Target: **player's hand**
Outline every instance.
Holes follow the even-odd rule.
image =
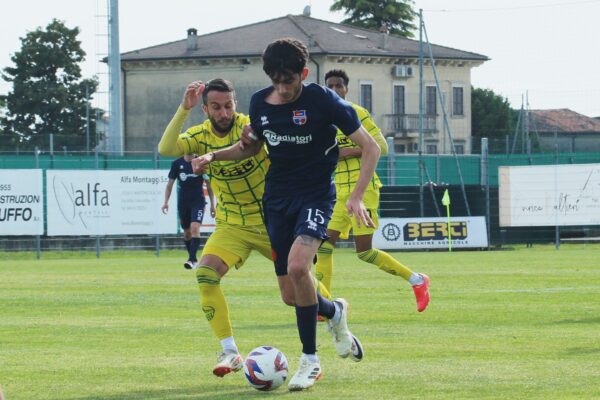
[[[338,158],[340,159],[344,159],[350,157],[351,155],[351,149],[349,148],[340,148],[339,150],[339,154]]]
[[[168,212],[169,207],[168,203],[164,203],[161,208],[161,209],[163,213],[163,214],[167,214]]]
[[[216,210],[214,206],[211,205],[210,210],[210,214],[212,218],[215,218],[216,214]]]
[[[206,172],[208,164],[213,161],[214,153],[211,152],[199,157],[192,159],[191,163],[192,165],[193,172],[196,174],[203,174]]]
[[[351,195],[346,203],[346,207],[350,216],[354,216],[356,220],[358,226],[375,227],[370,215],[368,211],[361,200],[352,196]]]
[[[258,139],[254,133],[250,125],[246,125],[243,129],[241,134],[240,141],[240,146],[243,150],[244,149],[246,145],[250,145]]]
[[[205,88],[205,84],[201,81],[194,81],[188,85],[184,93],[182,101],[182,105],[185,110],[190,110],[196,106],[203,93]]]

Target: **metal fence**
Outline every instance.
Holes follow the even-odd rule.
[[[438,216],[441,198],[444,188],[451,188],[453,215],[485,216],[488,220],[490,244],[497,245],[519,242],[526,243],[553,242],[556,232],[551,228],[521,228],[501,229],[498,224],[498,166],[600,163],[600,152],[586,153],[558,153],[552,154],[477,154],[452,156],[436,154],[418,155],[390,153],[379,161],[377,172],[385,186],[382,192],[380,208],[382,216],[418,217]],[[36,152],[0,153],[0,169],[27,169],[31,168],[73,170],[109,170],[168,169],[173,159],[159,156],[157,152],[120,155],[96,152],[89,154],[85,152],[50,153]],[[90,237],[26,237],[4,236],[0,235],[0,249],[22,251],[40,251],[66,249],[77,250],[95,250],[99,255],[103,250],[122,249],[143,249],[160,253],[160,249],[183,248],[180,236],[138,235]],[[559,235],[560,239],[600,237],[599,226],[581,226],[562,229]]]

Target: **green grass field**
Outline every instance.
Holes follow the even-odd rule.
[[[315,399],[566,399],[600,398],[600,245],[565,245],[557,252],[551,245],[492,252],[418,252],[393,254],[412,268],[430,274],[432,302],[423,314],[416,313],[413,295],[408,283],[361,262],[348,250],[337,250],[334,292],[351,303],[350,327],[365,345],[365,359],[361,364],[338,358],[324,326],[318,326],[319,354],[325,376],[308,392],[290,393],[284,387],[266,394],[248,387],[241,373],[219,379],[210,374],[219,348],[198,305],[198,295],[193,273],[181,268],[184,252],[165,252],[159,259],[145,252],[108,253],[98,260],[90,254],[44,254],[42,261],[35,260],[31,254],[1,254],[0,259],[0,382],[7,400],[227,399],[290,398]],[[271,264],[255,254],[241,270],[233,271],[221,282],[230,305],[237,342],[243,354],[262,344],[277,346],[287,355],[292,374],[296,368],[300,349],[293,309],[281,304]]]

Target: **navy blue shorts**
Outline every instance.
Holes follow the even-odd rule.
[[[307,199],[299,197],[289,198],[270,199],[264,201],[265,223],[272,247],[276,276],[287,275],[288,256],[292,245],[297,236],[305,235],[324,240],[329,239],[326,233],[335,202],[335,194],[317,199]]]
[[[192,204],[178,204],[178,212],[179,214],[181,227],[184,229],[188,229],[193,221],[201,224],[204,216],[205,202],[200,203]]]

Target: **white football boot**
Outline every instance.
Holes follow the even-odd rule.
[[[243,368],[243,358],[239,353],[235,352],[222,352],[218,357],[218,362],[213,370],[213,374],[219,377],[222,377],[232,372],[237,372]]]
[[[319,361],[311,362],[305,354],[303,354],[300,359],[300,364],[298,370],[291,379],[288,385],[288,389],[291,391],[299,391],[307,389],[313,386],[315,382],[321,378],[322,373]]]
[[[339,322],[335,323],[333,319],[327,321],[328,325],[328,331],[332,334],[337,354],[344,359],[350,356],[352,360],[357,362],[362,360],[363,356],[363,349],[360,342],[349,330],[347,325],[348,303],[345,299],[340,298],[333,300],[340,308],[341,316]]]

